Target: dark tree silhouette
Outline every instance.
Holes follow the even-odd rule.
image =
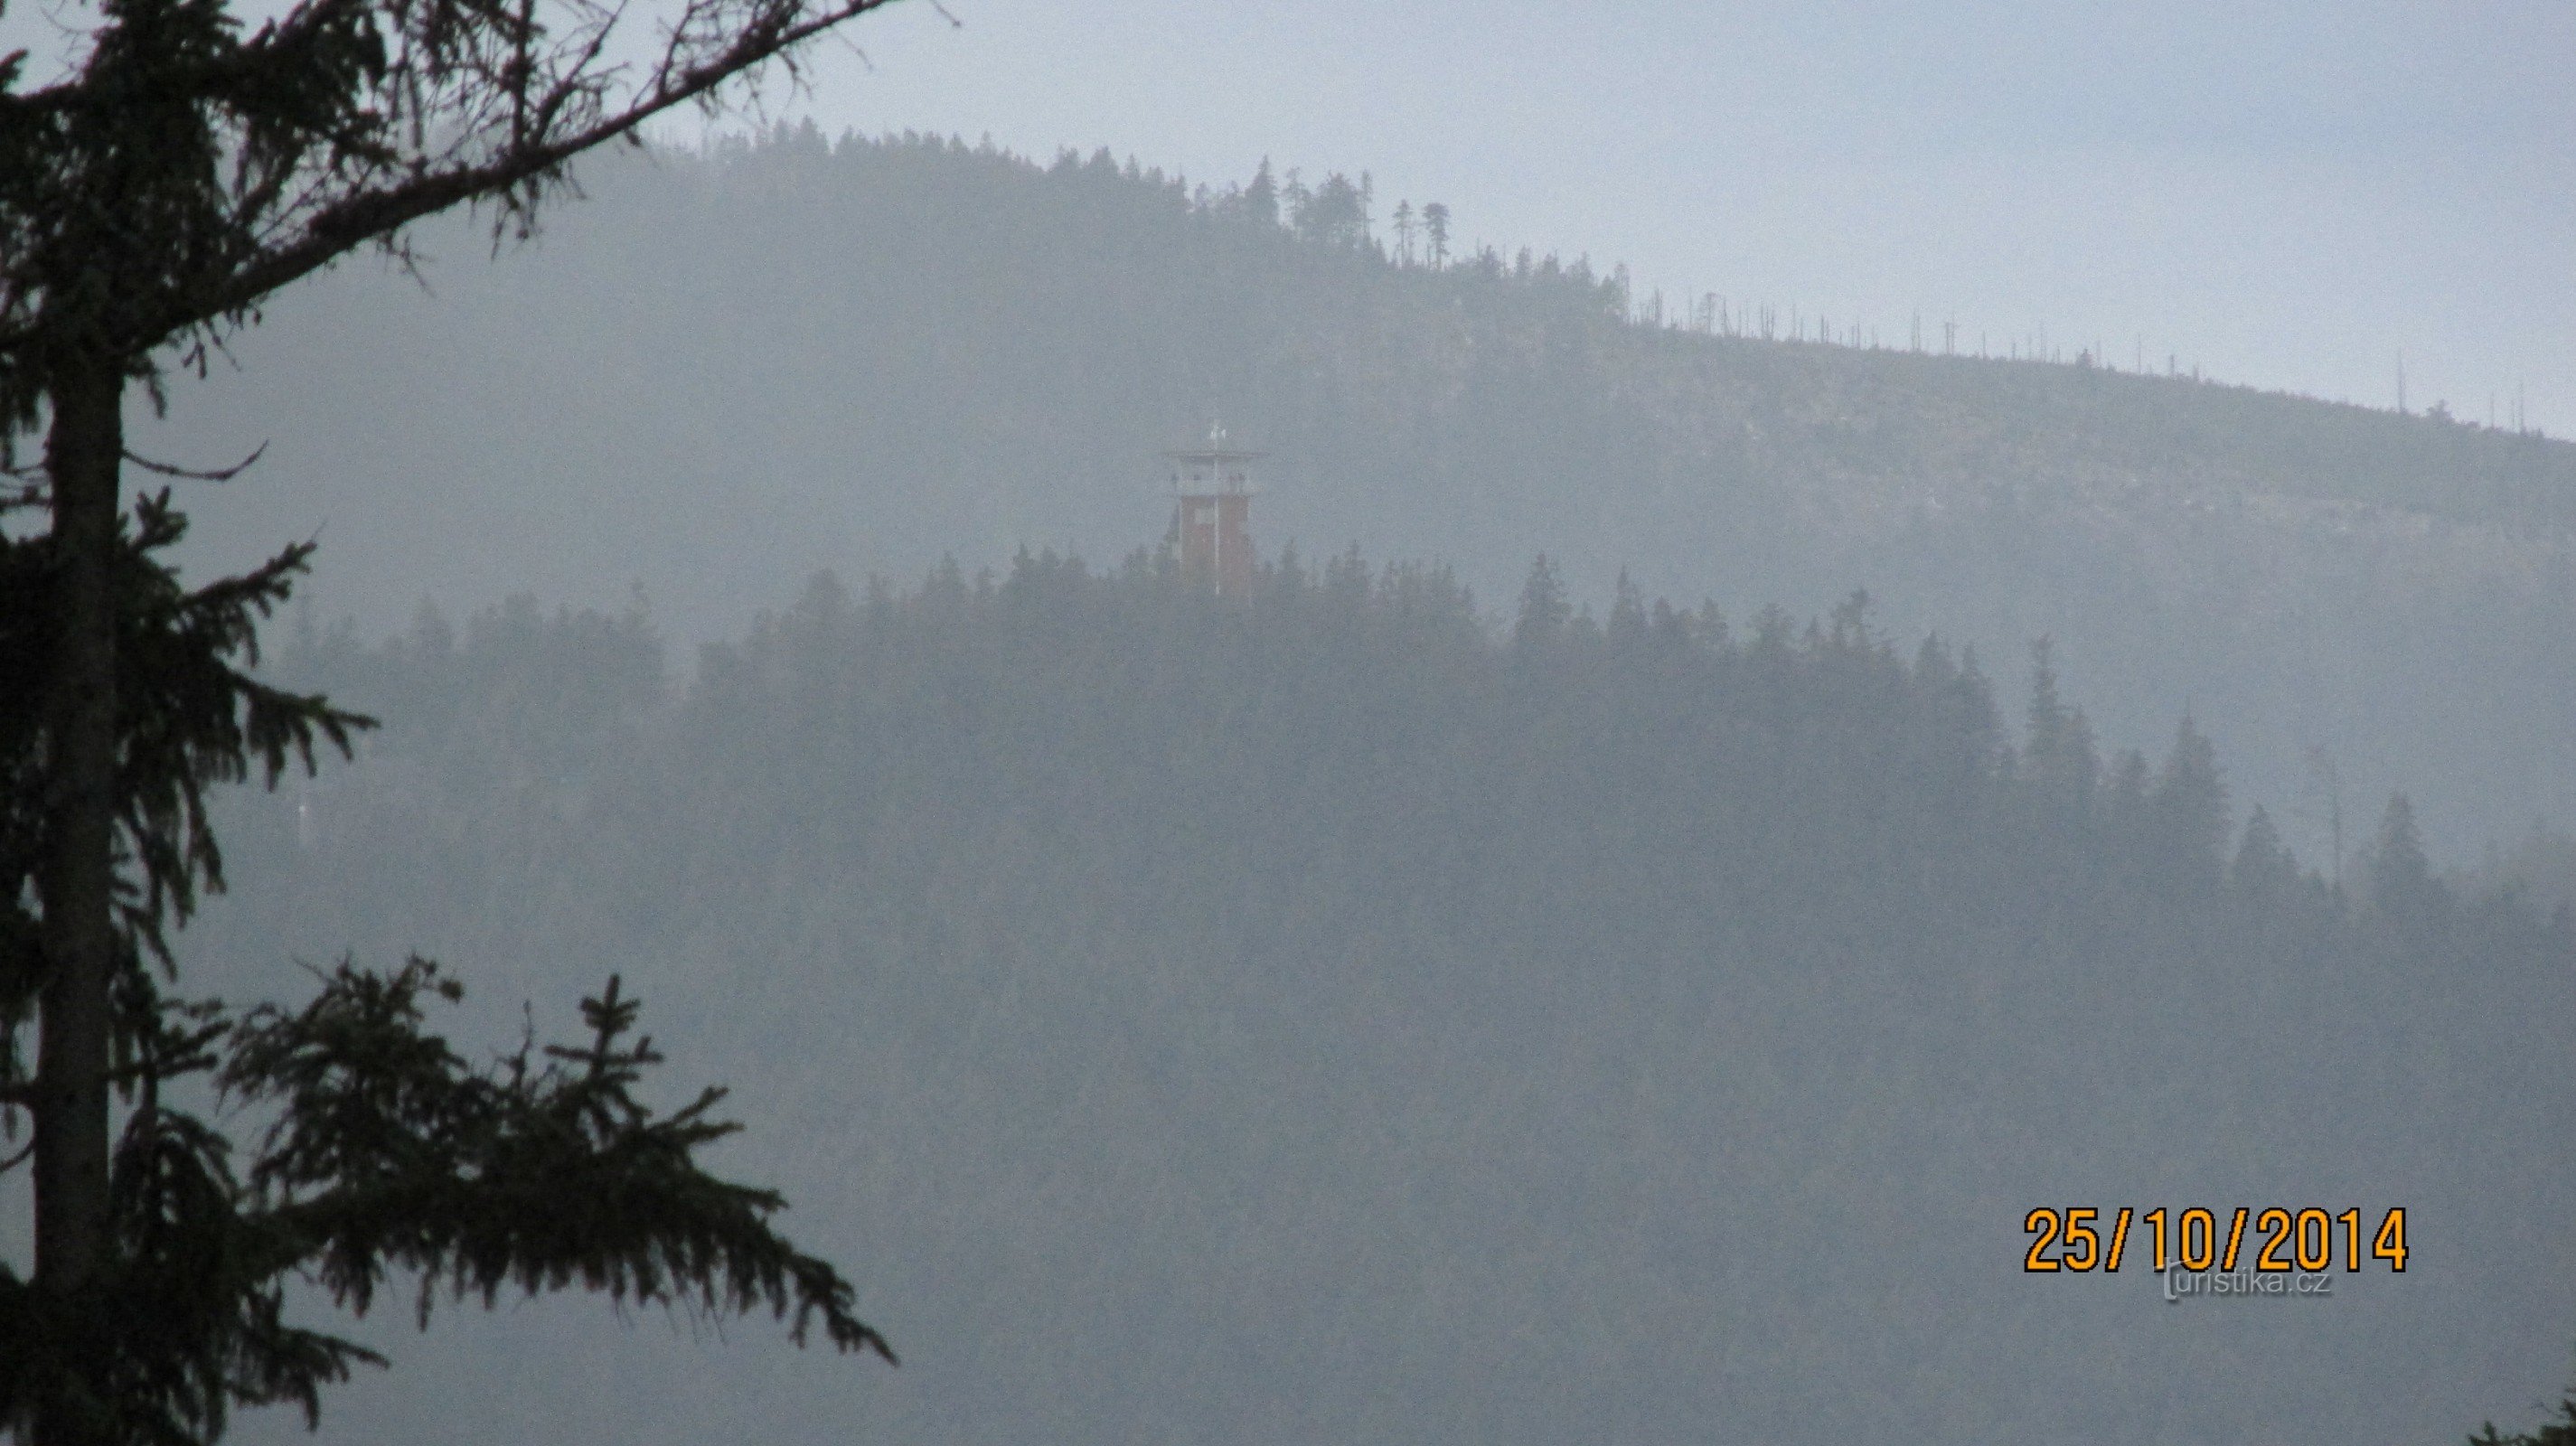
[[[219,884],[218,857],[194,802],[201,786],[350,724],[319,701],[263,697],[227,669],[248,644],[248,615],[280,597],[300,552],[195,597],[196,612],[137,613],[153,589],[130,586],[177,521],[164,498],[125,516],[123,395],[175,365],[198,367],[278,289],[368,245],[402,256],[407,224],[458,205],[492,203],[497,235],[528,233],[542,204],[565,190],[571,160],[684,103],[719,108],[775,64],[793,74],[801,46],[886,0],[685,0],[632,62],[640,20],[621,4],[558,0],[497,7],[464,0],[309,0],[252,29],[219,0],[110,0],[100,5],[62,79],[24,90],[25,52],[0,58],[0,461],[52,519],[41,545],[17,556],[10,638],[31,655],[8,691],[30,708],[8,759],[12,814],[30,814],[0,905],[10,911],[7,1104],[32,1116],[36,1255],[32,1292],[12,1306],[16,1345],[110,1329],[109,1297],[132,1272],[119,1171],[152,1167],[114,1146],[112,1090],[143,1088],[147,1123],[158,1040],[193,1062],[216,1036],[165,1022],[139,960],[199,883]],[[8,1399],[43,1445],[133,1437],[125,1406],[159,1391],[95,1373],[118,1368],[88,1350]],[[211,1382],[246,1400],[302,1395],[340,1360],[326,1352],[278,1355],[261,1368],[195,1357],[194,1404],[166,1416],[188,1435],[218,1427]],[[119,655],[127,633],[155,631],[212,690],[195,694]],[[32,1010],[42,1024],[33,1073],[17,1070],[14,1040]],[[43,428],[42,467],[18,469],[18,438]],[[173,736],[149,731],[174,712],[189,726]],[[146,1353],[156,1373],[181,1361]]]
[[[114,1062],[105,1085],[129,1104],[106,1181],[108,1208],[89,1273],[74,1290],[0,1270],[0,1423],[74,1441],[207,1441],[221,1433],[233,1405],[295,1402],[314,1417],[321,1388],[378,1356],[347,1341],[284,1322],[283,1282],[302,1273],[362,1313],[391,1269],[418,1272],[422,1318],[440,1284],[489,1303],[503,1287],[601,1289],[622,1300],[791,1315],[800,1342],[817,1317],[833,1345],[893,1357],[882,1337],[855,1317],[850,1283],[767,1228],[780,1197],[705,1174],[693,1152],[737,1127],[711,1117],[720,1089],[669,1115],[641,1106],[630,1089],[657,1056],[616,981],[585,1005],[587,1044],[521,1050],[480,1072],[422,1026],[424,1003],[462,993],[424,960],[382,977],[342,964],[301,1011],[263,1004],[241,1013],[164,996],[168,930],[223,881],[223,857],[205,820],[208,788],[262,768],[269,779],[373,721],[250,678],[256,620],[286,598],[311,549],[299,544],[253,573],[188,592],[154,555],[184,532],[165,495],[143,499],[114,559],[118,721],[115,821],[121,843],[109,991]],[[25,906],[54,827],[42,785],[47,719],[42,686],[0,693],[0,1117],[42,1112],[46,1075],[26,1072],[18,1040],[50,971],[42,920]],[[59,656],[59,619],[44,607],[62,563],[57,538],[0,539],[0,675],[44,683]],[[200,1074],[269,1122],[241,1171],[224,1131],[169,1102],[167,1086]]]
[[[2471,1446],[2576,1446],[2576,1393],[2570,1393],[2558,1404],[2558,1420],[2544,1420],[2535,1431],[2509,1434],[2500,1433],[2492,1421],[2484,1424],[2482,1430],[2467,1438]]]

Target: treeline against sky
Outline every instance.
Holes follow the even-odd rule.
[[[565,1422],[618,1442],[876,1433],[924,1441],[1921,1439],[1935,1442],[2448,1439],[2553,1387],[2575,1328],[2564,1223],[2534,1204],[2567,1195],[2576,933],[2520,895],[2457,888],[2431,870],[2401,801],[2330,881],[2231,791],[2199,719],[2172,719],[2154,756],[2105,748],[2040,656],[1998,681],[1969,650],[1888,635],[1859,597],[1819,619],[1676,608],[1623,586],[1603,611],[1575,607],[1552,566],[1530,572],[1504,637],[1445,568],[1280,559],[1246,600],[1213,600],[1143,553],[1109,572],[1028,554],[1000,577],[941,567],[915,588],[813,582],[794,605],[702,654],[682,687],[644,618],[506,607],[379,644],[308,630],[279,673],[393,720],[359,762],[229,822],[238,893],[194,937],[226,970],[274,970],[281,954],[436,952],[503,1010],[623,973],[698,1073],[734,1081],[746,1172],[787,1189],[804,1237],[845,1257],[907,1361],[897,1387],[804,1367],[745,1384],[722,1353],[609,1341],[553,1319],[472,1323],[437,1345],[385,1337],[416,1368],[353,1402],[335,1429],[406,1432],[473,1396],[479,1430]],[[2327,1301],[2164,1303],[2150,1275],[2026,1277],[2022,1215],[2036,1205],[2409,1209],[2414,1261],[2344,1277]]]
[[[2079,460],[2156,464],[2196,456],[2287,495],[2394,506],[2460,521],[2551,533],[2576,524],[2576,453],[2524,428],[2481,425],[2439,402],[2416,423],[2405,414],[2203,381],[2194,367],[2187,387],[2101,384],[2121,369],[2115,356],[2019,340],[1973,349],[1976,359],[2034,363],[2008,369],[2002,386],[1992,368],[1977,368],[1927,387],[1924,372],[1897,373],[1908,390],[1954,393],[1949,399],[1905,398],[1862,429],[1873,434],[1857,456],[1876,463],[1938,457],[1958,444],[1940,430],[1968,419],[1922,415],[1948,402],[2008,412],[2045,408],[2055,428],[2083,432]],[[1277,181],[1266,158],[1249,183],[1215,188],[1100,150],[1059,152],[1044,174],[1053,182],[1153,193],[1220,227],[1232,226],[1258,242],[1292,239],[1308,258],[1342,253],[1366,264],[1448,278],[1454,300],[1473,304],[1479,291],[1502,285],[1558,315],[1737,341],[1809,343],[1894,356],[1965,358],[1955,326],[1927,335],[1918,316],[1903,340],[1881,339],[1877,326],[1799,314],[1798,308],[1719,295],[1638,296],[1624,264],[1597,273],[1590,259],[1452,242],[1453,216],[1445,203],[1397,201],[1388,219],[1365,173],[1357,183],[1336,171],[1310,187],[1294,172]],[[1034,175],[1036,164],[985,145],[910,133],[874,141],[847,135],[831,152],[839,163],[966,159]],[[775,164],[780,153],[818,159],[827,145],[809,122],[803,129],[718,144],[712,154],[732,165]],[[1807,392],[1806,404],[1828,414],[1851,400],[1810,370],[1781,388]],[[2141,361],[2127,374],[2173,384],[2183,380],[2169,357],[2161,374]]]
[[[2549,438],[2123,370],[1816,344],[1646,325],[1613,268],[1483,245],[1473,216],[1449,217],[1445,255],[1431,250],[1426,199],[1377,196],[1345,177],[1272,173],[1208,186],[1096,153],[1044,162],[934,137],[828,140],[811,130],[587,170],[592,202],[563,213],[532,248],[486,266],[481,236],[430,237],[432,293],[360,268],[296,299],[244,343],[245,367],[180,396],[179,430],[143,442],[183,458],[233,457],[274,438],[261,469],[198,519],[208,547],[246,552],[328,522],[321,586],[328,605],[392,627],[426,594],[462,613],[524,587],[610,606],[640,584],[662,625],[691,640],[737,635],[783,574],[916,575],[943,554],[998,560],[1026,544],[1113,558],[1163,532],[1157,453],[1226,422],[1238,444],[1266,449],[1256,540],[1443,560],[1485,597],[1508,597],[1540,548],[1597,609],[1624,566],[1649,593],[1821,612],[1866,585],[1897,632],[1943,634],[2009,658],[2043,635],[2107,739],[2153,744],[2187,698],[2304,849],[2324,849],[2323,817],[2408,789],[2440,858],[2576,815],[2576,767],[2562,724],[2576,713],[2576,446]]]

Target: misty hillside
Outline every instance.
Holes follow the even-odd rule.
[[[618,158],[585,171],[592,199],[558,212],[537,244],[488,263],[480,232],[430,234],[427,293],[369,263],[285,299],[237,347],[244,366],[178,389],[173,423],[146,444],[203,463],[273,443],[261,469],[197,509],[209,554],[230,558],[319,528],[322,610],[393,628],[426,596],[466,612],[521,588],[613,609],[639,587],[664,627],[687,639],[729,636],[811,569],[913,576],[948,554],[974,569],[1035,545],[1109,559],[1162,535],[1156,451],[1203,435],[1212,417],[1272,455],[1252,525],[1261,547],[1440,559],[1492,605],[1542,550],[1597,614],[1622,568],[1651,594],[1818,611],[1865,587],[1898,632],[1934,631],[2009,658],[2043,635],[2108,739],[2151,745],[2188,703],[2298,843],[2330,854],[2329,818],[2404,786],[2445,858],[2575,815],[2576,447],[2540,437],[2122,370],[1876,349],[1785,338],[1786,308],[1634,296],[1586,263],[1475,250],[1466,216],[1441,267],[1418,230],[1397,249],[1392,203],[1334,177],[1208,188],[1096,156],[1044,165],[930,138],[828,143],[810,130],[699,157]]]
[[[620,1333],[586,1302],[378,1330],[403,1367],[334,1399],[326,1429],[402,1440],[1120,1442],[1901,1440],[1955,1442],[2445,1441],[2551,1378],[2575,1329],[2563,1217],[2570,1128],[2576,937],[2524,904],[2446,887],[2395,804],[2336,892],[2227,792],[2224,760],[2188,722],[2152,758],[2102,749],[2043,664],[2005,689],[1941,642],[1899,645],[1855,603],[1818,622],[1674,609],[1627,591],[1592,622],[1540,570],[1499,641],[1444,570],[1271,568],[1247,601],[1214,600],[1144,554],[1110,575],[1051,558],[856,595],[825,578],[674,684],[663,644],[641,619],[510,606],[371,646],[343,631],[293,643],[279,673],[392,718],[358,763],[228,811],[235,895],[189,937],[211,988],[275,979],[279,959],[434,952],[470,980],[493,1042],[621,970],[686,1077],[729,1078],[753,1130],[727,1163],[790,1194],[798,1237],[843,1259],[908,1362],[897,1376],[771,1349],[763,1322],[699,1344],[651,1319]],[[2033,1205],[2408,1208],[2416,1253],[2401,1276],[2373,1262],[2321,1301],[2164,1303],[2152,1274],[2024,1276]]]

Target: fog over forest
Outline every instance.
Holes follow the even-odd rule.
[[[734,636],[814,569],[915,578],[941,559],[1000,568],[1024,545],[1109,561],[1163,534],[1158,453],[1225,421],[1239,444],[1268,450],[1255,543],[1446,564],[1498,613],[1542,550],[1597,614],[1623,569],[1648,594],[1810,615],[1866,588],[1893,633],[1940,635],[2010,664],[2041,636],[2106,739],[2151,747],[2186,709],[2226,748],[2239,797],[2269,801],[2303,851],[2331,853],[2329,815],[2361,816],[2399,787],[2415,797],[2438,856],[2458,864],[2576,814],[2576,664],[2561,641],[2576,632],[2576,446],[2534,434],[2287,397],[2128,371],[2135,356],[2015,364],[1946,355],[1938,324],[1871,348],[1812,342],[1696,334],[1717,298],[1628,296],[1608,268],[1575,258],[1455,254],[1434,268],[1422,228],[1399,240],[1393,199],[1282,172],[1268,195],[1170,178],[1097,154],[1042,165],[934,140],[830,143],[811,129],[712,157],[612,158],[583,171],[592,199],[556,213],[537,244],[487,265],[479,230],[432,231],[426,292],[363,261],[281,300],[210,381],[182,388],[152,449],[205,463],[270,445],[260,468],[198,509],[199,556],[239,561],[289,535],[324,540],[316,608],[382,637],[429,597],[457,616],[517,591],[615,611],[639,589],[665,633],[691,644]],[[1725,326],[1787,337],[1790,309],[1724,297]]]
[[[431,231],[426,291],[362,262],[282,299],[134,445],[197,466],[270,445],[237,481],[181,484],[196,573],[318,534],[310,602],[271,628],[264,675],[382,716],[353,761],[223,804],[231,889],[181,938],[193,985],[240,998],[276,992],[284,962],[434,955],[468,983],[459,1037],[500,1047],[618,972],[682,1078],[733,1085],[725,1170],[784,1190],[796,1238],[844,1265],[906,1363],[892,1372],[783,1348],[767,1320],[611,1319],[596,1300],[378,1313],[364,1333],[397,1364],[325,1399],[325,1433],[401,1440],[1107,1442],[2456,1441],[2484,1418],[2520,1424],[2571,1360],[2576,1030],[2576,445],[2534,432],[2247,390],[2129,355],[1985,356],[1715,296],[1639,296],[1604,262],[1433,242],[1420,198],[1285,168],[1186,180],[1104,152],[1033,160],[941,137],[828,138],[808,127],[691,153],[606,159],[535,243],[487,264],[477,230]],[[2167,1300],[2151,1271],[2024,1273],[2031,1208],[2406,1210],[2405,1271],[2364,1256],[2322,1299]],[[1219,421],[1262,457],[1251,586],[1219,597],[1174,557],[1160,456]],[[303,1439],[298,1416],[246,1418],[242,1440]]]

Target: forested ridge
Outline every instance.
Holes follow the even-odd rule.
[[[1180,178],[1132,157],[777,125],[674,149],[649,132],[688,103],[713,127],[823,78],[808,50],[886,0],[689,0],[638,50],[618,4],[309,4],[248,26],[220,0],[72,0],[48,59],[0,58],[0,1199],[0,1433],[36,1446],[286,1439],[1012,1443],[2109,1442],[2452,1440],[2566,1379],[2576,1123],[2576,445],[2433,407],[2389,412],[2205,380],[2196,360],[1910,317],[1824,318],[1799,299],[1643,290],[1612,260],[1534,254],[1433,200],[1245,154],[1245,179]],[[1794,24],[1658,47],[1584,109],[1623,118],[1676,55],[1733,116],[1667,110],[1712,168],[1791,139],[1813,162],[1707,179],[1760,220],[2080,246],[2144,308],[2211,274],[2208,228],[2273,218],[2240,255],[2338,257],[2423,285],[2421,259],[2336,246],[2338,216],[2406,250],[2407,209],[2319,168],[2423,99],[2394,92],[2275,136],[2283,87],[2214,72],[2141,157],[2101,105],[2157,78],[2011,23],[1989,35],[2044,99],[1983,113],[1955,63]],[[1939,122],[1890,148],[1865,107],[1797,124],[1762,55],[1804,55]],[[2512,161],[2400,188],[2463,209],[2412,238],[2536,235]],[[1418,161],[1469,91],[1514,46],[1399,66]],[[2022,144],[2065,78],[2095,93],[2073,148]],[[889,1368],[731,1347],[736,1321]],[[1985,189],[2087,224],[1986,229]],[[1044,96],[1150,132],[1161,122],[1092,86]],[[2386,58],[2394,33],[2333,44],[2328,88]],[[1957,250],[1901,271],[1938,288],[1994,269]],[[2541,1431],[2469,1446],[2570,1446],[2575,1395]],[[1255,39],[1253,63],[1291,75],[1296,27]],[[1512,143],[1535,166],[1589,121]]]
[[[1500,631],[1446,568],[1278,559],[1246,600],[1211,599],[1143,552],[1105,573],[1041,553],[997,575],[942,566],[916,586],[814,584],[678,679],[643,614],[547,613],[527,600],[372,645],[344,628],[291,640],[277,671],[392,719],[360,760],[283,802],[247,798],[229,825],[237,889],[194,937],[226,969],[419,947],[503,1003],[617,970],[764,1114],[756,1168],[799,1200],[799,1233],[838,1251],[908,1358],[900,1388],[780,1372],[744,1418],[724,1360],[522,1320],[391,1347],[447,1360],[401,1379],[478,1389],[477,1431],[579,1420],[600,1439],[1267,1440],[2099,1439],[2448,1440],[2553,1383],[2571,1337],[2562,1198],[2576,1094],[2565,1075],[2576,933],[2524,896],[2445,883],[2396,800],[2333,883],[2239,797],[2196,717],[2174,717],[2155,756],[2104,747],[2042,654],[2000,670],[1940,641],[1894,637],[1859,596],[1820,618],[1674,607],[1623,585],[1594,613],[1542,562]],[[2409,1270],[2340,1274],[2330,1301],[2164,1303],[2152,1275],[2025,1277],[2021,1218],[2033,1205],[2408,1208]],[[353,1395],[344,1426],[406,1430],[431,1399]],[[542,1375],[520,1368],[533,1331],[563,1353]]]
[[[209,542],[246,548],[329,521],[323,603],[392,627],[426,594],[463,613],[521,587],[608,607],[640,585],[662,625],[690,641],[736,635],[785,574],[917,575],[943,555],[996,564],[1024,545],[1112,558],[1162,533],[1156,454],[1225,421],[1240,444],[1266,449],[1256,539],[1443,561],[1486,597],[1508,598],[1532,552],[1549,550],[1574,595],[1602,610],[1622,568],[1647,590],[1748,614],[1768,601],[1818,613],[1865,586],[1898,631],[1939,632],[2007,658],[2044,636],[2108,740],[2153,745],[2188,699],[2303,848],[2326,850],[2325,816],[2407,789],[2441,858],[2576,816],[2576,768],[2562,725],[2576,713],[2576,445],[2532,434],[2201,382],[2119,354],[2055,362],[1978,358],[1926,317],[1922,352],[1847,320],[1795,315],[1788,298],[1636,296],[1612,266],[1481,245],[1473,216],[1450,217],[1444,255],[1419,220],[1430,204],[1283,169],[1208,185],[1095,153],[1043,162],[933,136],[829,141],[809,129],[586,170],[591,196],[504,267],[465,266],[480,240],[429,236],[428,292],[361,269],[283,304],[276,323],[241,340],[246,369],[184,395],[164,451],[227,458],[274,438],[261,468],[200,519]]]

